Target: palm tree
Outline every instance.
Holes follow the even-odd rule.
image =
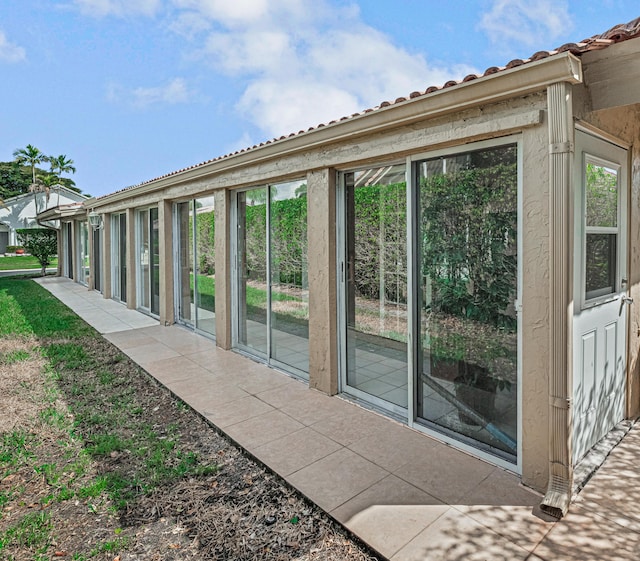
[[[50,196],[50,191],[60,185],[60,180],[57,175],[52,173],[47,174],[38,176],[37,179],[39,183],[46,195],[46,200],[48,204]]]
[[[72,159],[68,159],[65,155],[60,155],[56,157],[51,156],[47,157],[52,173],[59,176],[64,173],[75,173],[77,169],[73,166],[74,162]],[[58,205],[59,203],[60,187],[60,182],[58,182]]]
[[[36,176],[35,169],[36,165],[47,160],[47,157],[37,148],[29,144],[24,149],[16,149],[13,153],[16,162],[22,165],[28,165],[31,167],[33,184],[36,185]]]
[[[75,173],[76,169],[73,165],[74,161],[66,157],[66,155],[60,155],[56,157],[51,156],[46,158],[50,164],[51,168],[51,172],[60,175],[64,173]]]

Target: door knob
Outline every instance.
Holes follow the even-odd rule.
[[[628,305],[632,304],[634,300],[633,299],[632,297],[625,295],[623,295],[622,298],[622,302],[628,304]]]

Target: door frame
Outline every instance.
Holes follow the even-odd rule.
[[[578,123],[575,128],[575,145],[573,173],[574,187],[574,267],[572,283],[573,289],[573,308],[571,317],[572,371],[571,383],[572,419],[571,455],[574,465],[582,459],[604,434],[583,448],[578,446],[579,414],[582,408],[579,402],[578,383],[582,367],[578,354],[578,321],[586,322],[585,314],[596,314],[604,305],[620,307],[620,313],[626,316],[621,320],[620,331],[625,340],[620,344],[623,356],[622,371],[618,389],[621,393],[622,403],[616,414],[617,421],[606,429],[605,434],[626,417],[627,388],[629,351],[628,347],[630,319],[629,307],[624,303],[629,291],[628,276],[629,272],[630,206],[629,145],[586,124]],[[618,225],[617,231],[615,280],[612,292],[586,299],[586,212],[584,191],[586,156],[593,163],[611,167],[619,171],[618,207],[617,211]]]

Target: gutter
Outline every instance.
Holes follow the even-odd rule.
[[[573,310],[571,285],[573,277],[573,201],[574,195],[572,176],[574,153],[574,138],[572,93],[570,84],[558,83],[548,87],[547,96],[549,123],[549,186],[550,286],[550,319],[549,410],[549,480],[547,492],[540,506],[543,511],[557,518],[566,515],[571,501],[573,481],[572,446],[572,361],[569,351],[571,347]]]

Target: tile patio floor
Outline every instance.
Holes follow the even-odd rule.
[[[538,511],[541,496],[521,486],[513,474],[465,454],[395,422],[336,397],[329,397],[307,388],[305,384],[233,352],[221,350],[214,343],[179,326],[161,327],[158,322],[66,279],[50,277],[38,281],[142,367],[239,444],[391,561],[454,560],[527,560],[531,561],[572,560],[640,560],[640,428],[633,428],[575,500],[567,517],[555,523]]]

